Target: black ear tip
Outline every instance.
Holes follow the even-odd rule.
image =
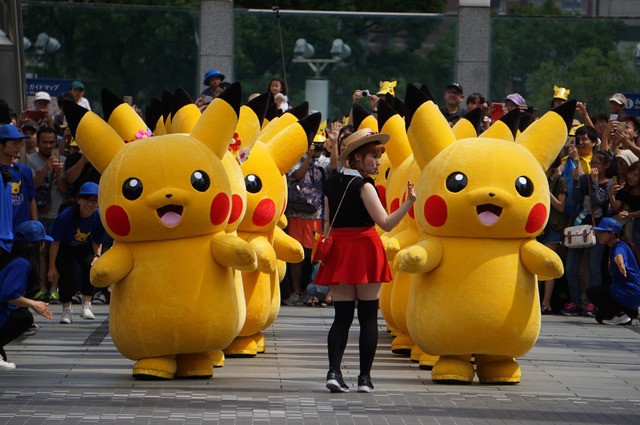
[[[564,120],[567,126],[567,129],[570,130],[572,126],[573,120],[575,114],[577,102],[575,99],[571,99],[552,109],[552,111],[560,115]]]
[[[75,138],[75,136],[78,126],[85,114],[89,112],[88,110],[78,105],[74,102],[66,100],[63,102],[63,106],[68,125]]]

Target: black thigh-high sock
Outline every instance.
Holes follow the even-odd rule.
[[[360,325],[359,351],[360,353],[360,375],[369,376],[377,347],[378,337],[377,321],[379,301],[373,300],[366,301],[358,300],[358,318]]]
[[[336,371],[340,371],[341,362],[347,343],[349,331],[351,325],[354,317],[355,301],[334,301],[335,317],[328,335],[328,352],[330,369]]]

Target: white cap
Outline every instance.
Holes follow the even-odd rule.
[[[44,91],[39,91],[41,92],[37,92],[35,95],[34,101],[43,100],[45,100],[49,102],[51,101],[51,97],[50,97],[49,93],[48,93]]]

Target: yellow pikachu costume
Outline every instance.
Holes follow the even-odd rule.
[[[102,174],[99,199],[101,219],[115,243],[91,268],[91,282],[98,287],[112,286],[110,313],[110,331],[115,345],[124,356],[137,361],[133,370],[134,378],[169,379],[176,377],[211,377],[213,368],[208,352],[222,349],[232,341],[242,326],[233,269],[254,270],[257,263],[254,251],[246,242],[224,231],[231,212],[231,190],[221,159],[227,150],[236,125],[241,97],[239,84],[234,84],[209,106],[189,135],[168,134],[163,136],[148,137],[125,144],[122,137],[96,115],[68,101],[63,107],[78,144],[91,162]]]
[[[545,227],[549,212],[549,192],[545,171],[563,146],[575,109],[575,101],[568,102],[549,112],[529,127],[515,142],[491,137],[481,137],[458,140],[433,102],[414,103],[407,100],[406,105],[414,110],[407,126],[425,163],[417,187],[416,214],[422,230],[422,237],[419,243],[398,253],[394,263],[402,272],[415,273],[408,316],[409,333],[416,343],[425,353],[441,356],[432,371],[432,380],[442,383],[471,383],[477,370],[480,382],[489,384],[518,383],[522,374],[514,358],[526,354],[535,343],[540,329],[540,310],[536,274],[542,280],[563,275],[563,267],[559,257],[534,239]],[[471,354],[476,354],[476,371],[470,362]]]
[[[264,351],[264,338],[261,331],[267,328],[276,318],[280,305],[279,274],[277,268],[277,260],[297,262],[302,261],[302,249],[299,243],[276,227],[286,207],[287,189],[285,175],[307,151],[320,123],[320,114],[316,113],[299,120],[298,115],[305,115],[309,105],[303,104],[270,121],[251,148],[248,157],[241,165],[247,192],[247,213],[238,228],[238,236],[249,242],[258,255],[258,266],[256,271],[242,273],[247,314],[245,323],[237,338],[224,351],[226,356],[253,356]]]

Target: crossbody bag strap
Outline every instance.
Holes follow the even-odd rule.
[[[345,197],[347,192],[350,185],[356,177],[353,177],[349,182],[343,194],[337,209],[326,236],[324,237],[328,237],[330,234],[334,223],[337,216],[342,203]]]
[[[590,201],[590,209],[592,222],[592,226],[595,227],[596,225],[595,219],[596,220],[593,207],[593,198],[591,192],[591,183],[592,181],[589,174],[587,178],[588,182],[588,190]]]

